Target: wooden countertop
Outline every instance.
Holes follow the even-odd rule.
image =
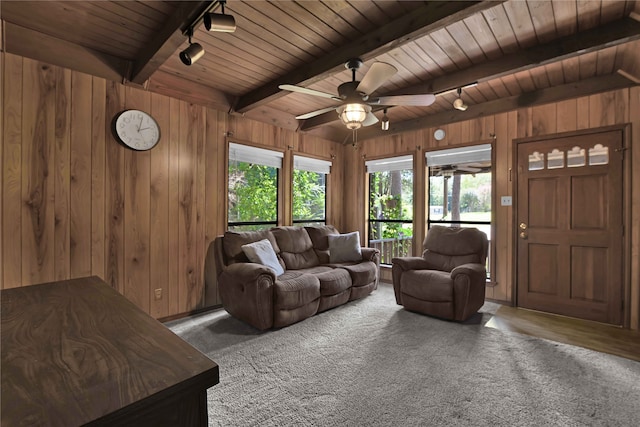
[[[217,364],[144,312],[97,277],[84,278],[4,290],[0,293],[1,307],[1,423],[3,427],[18,425],[59,425],[70,426],[91,423],[107,425],[155,403],[162,402],[173,395],[207,389],[219,382],[219,372]]]

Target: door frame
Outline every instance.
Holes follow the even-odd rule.
[[[632,180],[631,165],[631,123],[625,124],[585,129],[574,131],[533,136],[513,139],[511,143],[512,147],[512,165],[516,169],[511,184],[511,194],[513,194],[512,207],[512,223],[511,236],[514,255],[512,259],[511,290],[511,305],[517,307],[518,285],[517,287],[518,245],[517,215],[518,209],[518,148],[521,143],[539,142],[553,139],[614,131],[621,131],[623,152],[622,173],[623,188],[622,193],[623,234],[622,239],[622,275],[623,285],[622,296],[623,300],[622,327],[630,330],[631,310],[631,231],[632,222],[631,201],[632,191],[631,184]]]

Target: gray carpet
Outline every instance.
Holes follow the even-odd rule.
[[[575,426],[640,426],[640,363],[586,349],[484,327],[498,306],[489,303],[473,318],[463,324],[443,321],[406,311],[395,303],[391,286],[383,283],[372,295],[325,312],[286,328],[261,333],[220,310],[165,324],[172,330],[213,359],[220,367],[220,383],[208,391],[209,426]]]

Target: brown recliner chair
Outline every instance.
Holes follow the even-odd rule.
[[[451,228],[440,226],[431,226],[423,243],[423,257],[397,257],[392,259],[392,277],[396,301],[408,310],[450,320],[463,321],[469,318],[485,303],[486,271],[485,265],[488,248],[488,240],[485,233],[475,228]]]

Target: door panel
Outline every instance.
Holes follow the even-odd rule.
[[[518,250],[517,266],[517,304],[522,307],[619,325],[622,321],[623,276],[622,253],[622,132],[618,130],[517,144],[518,174],[517,197]]]

